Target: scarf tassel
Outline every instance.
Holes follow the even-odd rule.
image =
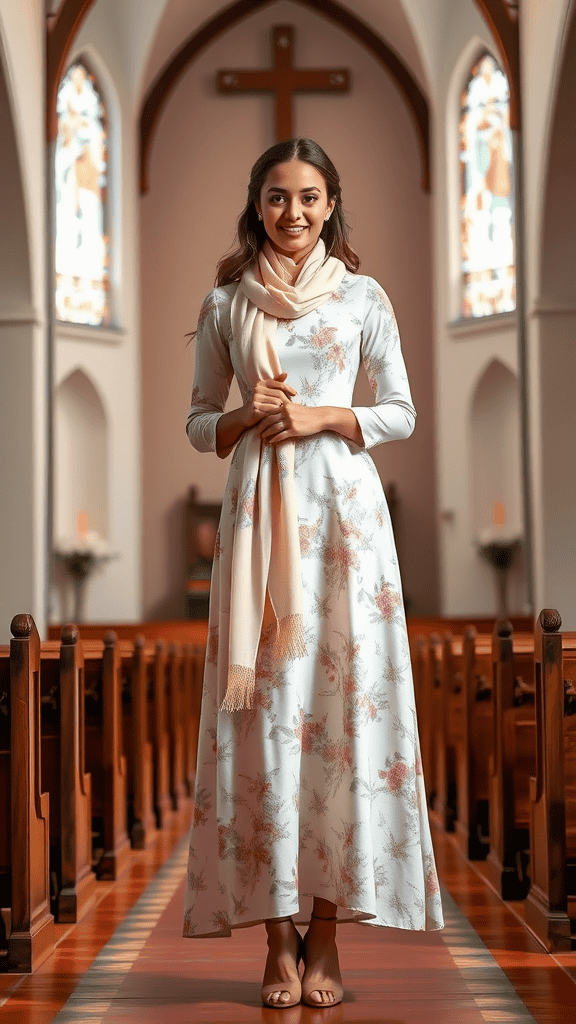
[[[302,658],[306,656],[307,651],[304,628],[304,619],[301,613],[287,615],[279,621],[276,636],[274,640],[273,657],[282,661]]]
[[[232,712],[252,708],[255,685],[255,670],[246,666],[230,665],[226,693],[219,711]]]
[[[301,613],[287,615],[279,620],[273,643],[273,658],[284,661],[306,657],[307,651],[304,629],[304,619]],[[248,666],[232,665],[229,670],[226,693],[219,711],[230,712],[252,709],[255,689],[255,671]]]

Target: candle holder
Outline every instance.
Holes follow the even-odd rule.
[[[522,547],[523,537],[519,534],[504,536],[501,532],[493,531],[484,531],[476,541],[478,552],[489,564],[495,572],[498,604],[497,618],[508,618],[507,593],[508,580],[510,571],[516,561]]]
[[[54,557],[62,563],[73,582],[74,590],[74,621],[77,625],[84,621],[86,588],[86,582],[96,569],[118,556],[110,551],[106,541],[94,531],[86,531],[83,535],[75,538],[61,538],[54,550]]]

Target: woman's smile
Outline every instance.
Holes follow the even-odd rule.
[[[321,174],[311,164],[296,159],[273,166],[264,182],[256,208],[263,221],[264,227],[273,249],[277,252],[290,257],[299,265],[316,245],[326,219],[333,211],[334,201],[328,199],[326,184]]]

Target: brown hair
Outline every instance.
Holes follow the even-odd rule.
[[[328,199],[335,201],[334,209],[328,221],[324,223],[320,236],[325,243],[327,256],[333,256],[342,260],[349,272],[356,273],[361,261],[348,242],[348,227],[346,223],[342,204],[340,179],[336,169],[322,148],[313,140],[303,137],[297,137],[274,145],[262,154],[252,168],[248,188],[246,205],[237,221],[237,236],[231,251],[223,256],[218,263],[215,284],[219,287],[240,280],[244,271],[255,261],[267,237],[263,223],[259,221],[255,205],[268,174],[275,165],[297,159],[310,164],[320,172],[326,184]],[[195,331],[190,333],[190,341],[196,335]]]

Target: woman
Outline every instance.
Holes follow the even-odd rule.
[[[348,243],[337,172],[323,150],[311,140],[300,138],[276,144],[252,168],[247,203],[238,223],[238,248],[218,264],[217,286],[203,303],[198,323],[195,379],[186,431],[195,448],[225,456],[235,447],[216,541],[184,926],[184,936],[229,935],[231,929],[265,921],[269,946],[261,995],[266,1006],[334,1006],[343,996],[335,939],[336,919],[412,929],[441,929],[443,921],[423,784],[408,643],[394,540],[383,489],[367,448],[412,434],[415,416],[393,311],[387,296],[372,278],[355,275],[360,261]],[[351,408],[352,391],[362,359],[376,400],[372,408]],[[233,373],[241,389],[243,407],[223,413]],[[291,918],[312,910],[310,924],[303,942]]]

